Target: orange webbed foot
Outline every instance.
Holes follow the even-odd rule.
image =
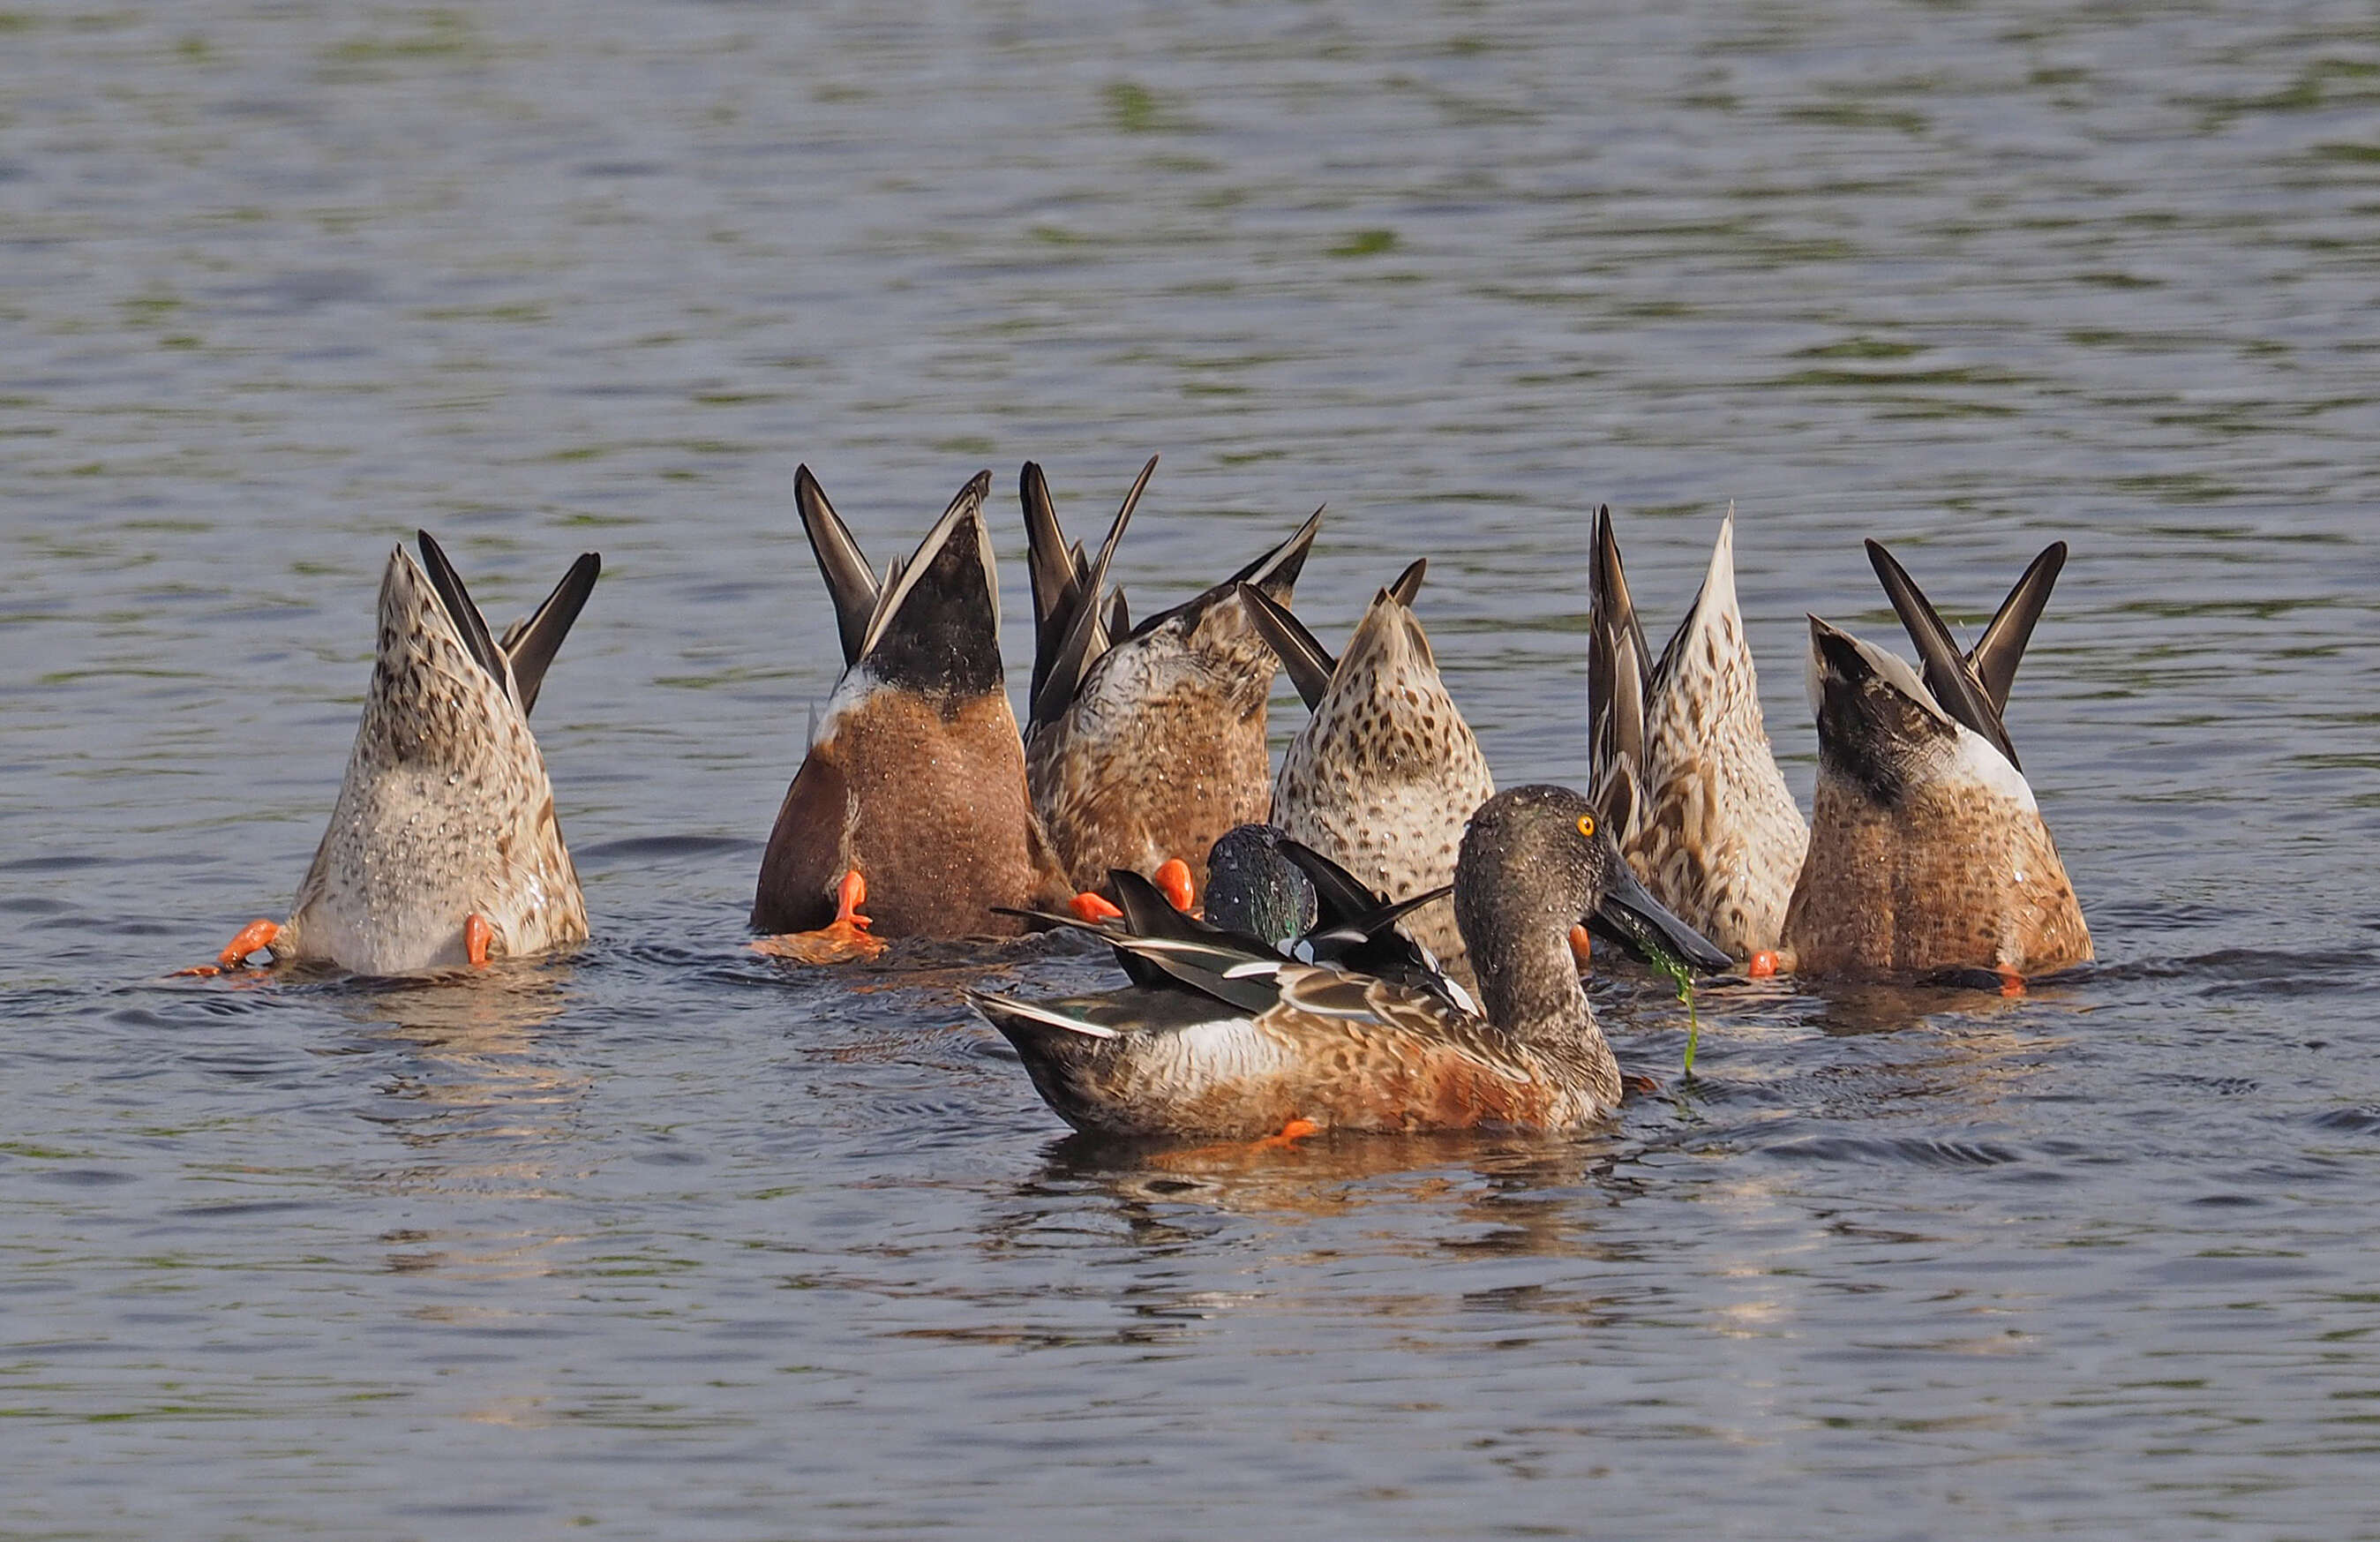
[[[1191,912],[1196,897],[1194,881],[1188,865],[1177,856],[1166,860],[1158,867],[1152,876],[1152,880],[1176,910],[1186,913]]]
[[[1772,977],[1779,972],[1781,965],[1779,954],[1777,951],[1765,949],[1754,952],[1747,964],[1746,973],[1749,977],[1756,979]]]
[[[211,977],[243,967],[250,955],[270,946],[280,936],[281,925],[267,919],[261,918],[248,923],[222,951],[213,965],[203,965],[175,971],[175,977]]]
[[[2012,968],[2001,967],[1996,971],[2000,980],[2000,994],[2005,998],[2014,998],[2023,996],[2027,989],[2025,978]]]
[[[869,934],[872,919],[858,911],[868,896],[864,876],[856,869],[848,869],[838,885],[838,908],[835,919],[823,929],[759,939],[750,945],[762,954],[810,965],[826,965],[878,957],[890,944]]]
[[[1277,1134],[1250,1140],[1231,1140],[1172,1150],[1155,1158],[1158,1165],[1172,1168],[1243,1161],[1253,1154],[1295,1149],[1296,1142],[1322,1133],[1322,1125],[1301,1116],[1290,1119]]]
[[[489,963],[494,934],[494,928],[484,917],[475,912],[465,917],[464,934],[468,962],[473,967],[484,967]]]
[[[1252,1143],[1254,1149],[1277,1149],[1293,1147],[1295,1142],[1320,1134],[1322,1128],[1317,1122],[1302,1117],[1295,1117],[1287,1122],[1280,1132],[1272,1135],[1264,1137]]]
[[[1087,924],[1098,925],[1122,918],[1122,909],[1096,892],[1086,891],[1076,894],[1068,904],[1069,910],[1079,919]]]

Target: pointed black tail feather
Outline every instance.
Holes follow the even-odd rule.
[[[832,505],[813,473],[805,463],[797,467],[795,482],[795,502],[813,553],[836,612],[839,637],[846,666],[856,662],[880,596],[880,589],[865,554]]]
[[[1595,529],[1595,552],[1590,572],[1590,615],[1588,650],[1588,711],[1591,788],[1606,818],[1624,832],[1633,826],[1635,783],[1644,764],[1645,722],[1652,669],[1645,634],[1628,589],[1608,504],[1598,508]]]
[[[544,601],[528,617],[508,628],[499,644],[510,661],[523,715],[532,711],[545,673],[589,596],[601,569],[599,552],[581,553]]]
[[[1050,617],[1050,626],[1038,641],[1031,698],[1028,703],[1028,722],[1038,725],[1054,722],[1070,705],[1087,670],[1111,640],[1100,621],[1100,597],[1111,562],[1124,530],[1157,467],[1159,456],[1150,456],[1121,504],[1099,552],[1086,570],[1078,562],[1075,581]]]
[[[2035,625],[2046,606],[2067,555],[2068,546],[2061,540],[2044,549],[2028,566],[1966,657],[1982,686],[1997,709],[2004,713],[2010,688]]]
[[[417,530],[418,542],[423,558],[424,566],[435,592],[471,656],[499,683],[505,679],[506,664],[487,626],[483,616],[470,598],[459,574],[438,543],[426,530]]]
[[[1328,690],[1338,662],[1294,614],[1256,587],[1244,585],[1239,590],[1254,625],[1278,657],[1309,710],[1318,704]]]
[[[1918,650],[1925,685],[1946,713],[1992,743],[2015,766],[2022,769],[1998,707],[1980,681],[1937,610],[1902,566],[1882,544],[1871,539],[1864,543],[1870,561],[1905,630]]]

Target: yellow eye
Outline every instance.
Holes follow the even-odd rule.
[[[1594,815],[1581,815],[1577,821],[1577,828],[1582,836],[1592,838],[1596,834],[1597,823]]]

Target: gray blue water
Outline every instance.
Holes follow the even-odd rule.
[[[2380,1537],[2380,1062],[2371,846],[2380,832],[2380,25],[2369,5],[1374,4],[812,6],[497,0],[441,10],[253,0],[0,9],[0,1534],[14,1537],[1083,1536]],[[1165,457],[1118,565],[1141,614],[1190,593],[1329,503],[1298,608],[1330,639],[1411,555],[1432,559],[1419,609],[1502,782],[1581,778],[1587,516],[1610,502],[1651,626],[1682,612],[1729,501],[1771,731],[1803,796],[1814,747],[1800,682],[1805,610],[1894,637],[1858,540],[1888,539],[1956,621],[1973,625],[2047,540],[2074,548],[2009,718],[2100,946],[2099,966],[2027,999],[1779,989],[1704,1002],[1697,1075],[1679,1076],[1683,1010],[1642,980],[1597,988],[1623,1063],[1664,1087],[1587,1139],[1315,1143],[1292,1153],[1158,1157],[1074,1143],[954,989],[983,977],[1055,990],[1111,977],[1089,953],[925,956],[896,970],[803,976],[743,948],[759,849],[839,655],[788,489],[808,460],[880,564],[981,467],[994,469],[1014,683],[1028,663],[1016,467],[1043,461],[1071,523],[1097,526],[1149,452]],[[164,980],[288,900],[327,817],[368,674],[379,565],[417,525],[436,531],[500,621],[537,600],[579,549],[601,550],[605,577],[547,681],[537,719],[597,934],[577,955],[444,985]]]

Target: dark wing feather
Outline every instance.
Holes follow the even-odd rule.
[[[1626,581],[1608,504],[1597,511],[1590,580],[1590,617],[1588,649],[1588,710],[1591,789],[1605,820],[1621,832],[1633,830],[1638,779],[1643,775],[1646,710],[1652,673],[1650,653]]]
[[[1147,461],[1121,506],[1099,553],[1050,618],[1053,625],[1062,619],[1065,627],[1050,652],[1037,646],[1034,694],[1028,707],[1028,722],[1036,725],[1054,722],[1071,704],[1086,670],[1106,648],[1110,639],[1099,621],[1099,596],[1119,541],[1159,462],[1154,455]]]
[[[416,531],[426,571],[435,592],[471,656],[500,684],[506,678],[506,662],[490,633],[482,614],[470,599],[459,575],[436,540],[425,530]]]
[[[549,596],[530,615],[507,629],[499,645],[510,660],[522,712],[526,715],[533,709],[544,674],[586,602],[601,572],[599,553],[582,552]]]
[[[1966,660],[1994,708],[2004,714],[2009,693],[2022,658],[2067,556],[2068,547],[2063,540],[2053,543],[2037,555],[2012,589]]]
[[[1994,744],[2012,765],[2022,769],[1998,708],[1962,654],[1939,613],[1895,558],[1876,540],[1864,542],[1871,564],[1920,656],[1925,682],[1938,704],[1951,717]]]
[[[1245,583],[1262,590],[1268,597],[1285,603],[1290,598],[1318,529],[1324,508],[1319,507],[1288,538],[1208,592],[1218,598],[1230,593],[1234,585]]]
[[[1275,652],[1309,710],[1325,696],[1338,662],[1294,614],[1253,586],[1243,586],[1240,590],[1251,621]]]
[[[1026,526],[1028,567],[1036,626],[1037,660],[1044,656],[1053,633],[1052,617],[1060,613],[1072,593],[1077,570],[1056,516],[1045,473],[1038,462],[1025,462],[1020,478],[1020,494]],[[1034,683],[1038,691],[1039,677],[1038,668]]]
[[[846,666],[856,662],[880,592],[865,554],[832,505],[807,464],[797,467],[794,487],[797,506],[809,543],[836,612],[839,637]]]

